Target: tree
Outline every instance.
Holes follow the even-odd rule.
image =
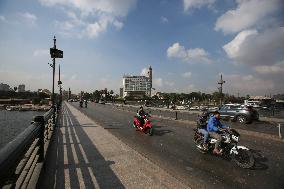
[[[96,90],[93,92],[93,98],[95,101],[99,101],[101,99],[101,95],[100,91]]]

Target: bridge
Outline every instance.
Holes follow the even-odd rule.
[[[258,124],[250,126],[253,128],[244,128],[244,126],[234,125],[241,133],[241,144],[245,145],[252,149],[256,160],[255,168],[249,169],[241,169],[230,161],[214,156],[200,154],[195,148],[192,128],[196,127],[193,120],[176,120],[175,112],[162,112],[158,110],[152,110],[155,129],[154,136],[150,137],[131,128],[132,119],[135,108],[124,106],[106,105],[90,103],[88,108],[80,108],[78,103],[70,103],[64,102],[56,117],[56,125],[53,125],[52,110],[43,116],[36,117],[33,124],[11,145],[1,150],[0,155],[0,175],[1,187],[8,188],[283,188],[284,184],[283,178],[284,174],[284,156],[283,139],[279,139],[277,133],[273,133],[275,128],[269,130],[270,126]],[[15,157],[15,155],[24,154],[24,157]],[[19,165],[13,167],[16,161]]]

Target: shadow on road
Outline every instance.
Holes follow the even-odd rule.
[[[255,160],[255,164],[253,168],[251,169],[256,170],[265,170],[269,168],[265,163],[266,162],[268,162],[268,159],[262,155],[260,150],[251,150],[251,151],[253,155]]]
[[[158,136],[162,136],[169,133],[173,132],[173,131],[166,129],[156,129],[156,128],[155,126],[154,133],[153,135]]]

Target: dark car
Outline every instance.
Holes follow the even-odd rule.
[[[259,119],[259,115],[257,111],[250,106],[245,106],[238,104],[226,104],[221,107],[220,107],[218,111],[219,111],[222,119],[231,119],[240,123],[250,123],[254,121]]]

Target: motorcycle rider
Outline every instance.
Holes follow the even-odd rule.
[[[83,107],[83,102],[81,98],[79,103],[81,108]]]
[[[209,134],[207,130],[207,117],[209,116],[207,112],[203,112],[201,116],[200,114],[197,119],[197,128],[199,133],[203,134],[203,147],[206,151],[208,148],[208,142],[207,144],[208,140]]]
[[[86,109],[87,107],[88,101],[86,100],[84,100],[85,106]]]
[[[216,141],[215,146],[215,147],[213,151],[213,154],[215,154],[219,155],[221,152],[219,150],[219,146],[222,140],[221,133],[224,129],[228,129],[228,127],[224,125],[221,124],[220,119],[221,119],[220,114],[218,111],[216,111],[212,114],[214,114],[209,120],[207,126],[207,131],[209,132],[210,136],[218,140]]]
[[[138,118],[140,123],[140,127],[143,127],[144,123],[144,118],[142,117],[146,115],[145,111],[144,111],[142,106],[141,105],[138,111],[137,109],[137,118]]]

